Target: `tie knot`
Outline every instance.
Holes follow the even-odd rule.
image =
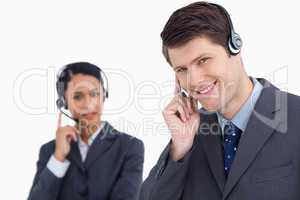
[[[233,143],[237,143],[238,142],[242,132],[240,129],[231,122],[229,122],[225,125],[224,130],[224,136],[225,142],[230,141],[235,142]]]

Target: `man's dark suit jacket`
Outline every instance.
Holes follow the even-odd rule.
[[[133,200],[138,198],[138,194],[142,183],[142,177],[144,157],[144,147],[143,142],[129,135],[119,132],[107,122],[97,137],[96,137],[89,150],[85,162],[82,162],[81,157],[77,143],[72,142],[71,146],[71,150],[67,158],[71,163],[66,174],[63,178],[57,178],[46,166],[49,159],[54,152],[55,148],[55,141],[52,141],[42,146],[40,152],[37,164],[37,170],[28,200],[118,200]]]
[[[156,165],[151,171],[148,177],[143,184],[140,199],[145,200],[300,200],[300,97],[281,91],[264,79],[257,79],[264,87],[252,113],[245,131],[242,135],[239,143],[239,147],[229,173],[227,180],[225,178],[223,164],[223,152],[221,130],[215,113],[208,113],[203,110],[200,111],[200,127],[198,133],[195,138],[192,149],[188,152],[182,160],[176,162],[169,158],[169,146],[165,149]],[[207,126],[201,126],[206,123],[213,129],[208,129]]]

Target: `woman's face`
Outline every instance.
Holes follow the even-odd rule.
[[[65,98],[69,109],[72,114],[73,118],[78,119],[80,123],[83,123],[87,125],[94,125],[98,126],[100,124],[102,111],[103,111],[103,102],[104,96],[102,86],[99,80],[93,76],[89,75],[81,74],[74,74],[68,84],[67,89],[65,93]]]

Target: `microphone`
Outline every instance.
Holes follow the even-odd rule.
[[[56,102],[58,108],[60,112],[70,119],[72,120],[77,124],[79,124],[79,120],[75,118],[72,117],[66,113],[62,110],[62,106],[63,108],[65,104],[64,103],[61,99],[58,99]]]
[[[67,117],[72,120],[77,124],[79,123],[79,120],[70,116],[64,112],[60,109],[61,114],[62,113]]]

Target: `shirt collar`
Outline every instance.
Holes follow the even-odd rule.
[[[103,122],[102,120],[100,126],[95,132],[95,133],[90,136],[88,140],[88,144],[85,143],[81,138],[82,137],[77,137],[79,138],[78,142],[79,146],[87,146],[85,145],[91,146],[93,142],[98,135],[104,126],[105,124],[104,120]]]
[[[263,87],[256,78],[250,77],[250,79],[254,85],[253,89],[250,96],[247,100],[243,105],[240,110],[236,113],[231,121],[231,122],[241,130],[244,132],[246,128],[248,122],[255,105],[260,95],[263,88]],[[229,120],[228,120],[221,115],[221,114],[217,112],[218,120],[219,123],[223,131],[225,124],[228,123]]]

